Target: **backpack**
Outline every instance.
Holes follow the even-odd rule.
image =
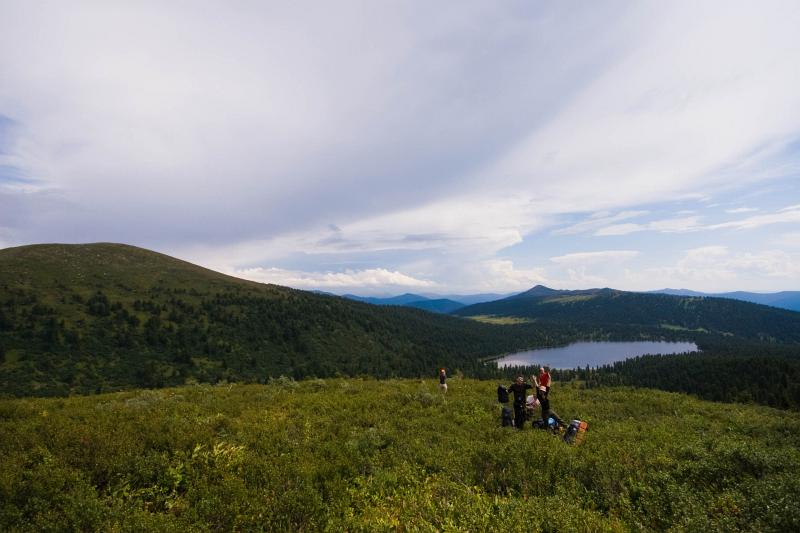
[[[570,444],[580,444],[585,437],[585,434],[588,429],[588,425],[586,422],[578,420],[573,420],[570,424],[564,436],[564,441]]]
[[[509,402],[509,393],[508,389],[504,386],[503,385],[499,385],[497,389],[498,401],[499,402],[504,404]]]
[[[512,416],[512,410],[507,407],[503,407],[501,412],[501,416],[502,426],[505,427],[510,426],[514,426],[514,420]]]

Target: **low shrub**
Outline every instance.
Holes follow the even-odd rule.
[[[551,403],[564,419],[579,418],[590,423],[584,444],[572,446],[545,430],[501,428],[494,382],[459,379],[442,395],[435,381],[346,379],[297,381],[280,377],[265,385],[199,386],[54,399],[0,400],[0,531],[127,530],[265,530],[416,530],[657,531],[666,530],[787,531],[800,529],[795,509],[800,508],[800,415],[763,407],[707,403],[681,394],[625,388],[587,390],[554,384]]]

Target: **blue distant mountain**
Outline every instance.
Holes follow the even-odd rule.
[[[430,299],[407,303],[405,306],[419,308],[428,311],[439,313],[448,314],[465,306],[465,304],[452,300],[444,298],[439,299]]]
[[[650,293],[675,295],[680,296],[713,297],[727,298],[754,303],[796,311],[800,311],[800,291],[785,291],[774,293],[757,293],[740,291],[721,293],[706,293],[684,289],[671,289],[670,288],[654,291],[650,291]]]
[[[342,297],[376,305],[393,305],[406,306],[411,303],[425,301],[431,299],[424,296],[410,293],[406,293],[401,295],[389,297],[366,297],[350,294],[343,295]]]
[[[494,301],[552,297],[595,293],[598,289],[580,291],[558,290],[538,285],[527,291],[515,294],[498,294],[488,293],[469,295],[440,295],[428,294],[424,295],[409,293],[388,297],[368,297],[348,294],[342,296],[346,298],[376,305],[394,305],[418,308],[439,313],[451,313],[463,307]],[[785,291],[774,293],[757,293],[741,291],[721,293],[708,293],[685,289],[667,289],[647,291],[648,294],[662,294],[689,297],[708,297],[727,298],[796,311],[800,311],[800,291]],[[608,291],[613,289],[600,289]]]
[[[425,297],[432,299],[445,299],[454,301],[466,305],[470,305],[502,299],[512,295],[508,293],[504,294],[492,293],[480,293],[478,294],[456,295],[440,295],[426,294]]]
[[[406,293],[401,295],[388,297],[370,297],[346,294],[341,297],[376,305],[390,305],[412,307],[438,313],[448,314],[468,305],[502,299],[509,296],[508,294],[485,293],[469,295],[436,295],[432,294],[422,295],[410,293]]]

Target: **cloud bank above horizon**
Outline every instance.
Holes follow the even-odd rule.
[[[303,288],[377,295],[412,290],[443,293],[512,292],[540,283],[559,288],[613,287],[632,291],[676,287],[707,291],[800,289],[800,41],[800,6],[795,2],[632,3],[608,1],[580,7],[539,2],[378,3],[167,3],[28,2],[0,0],[0,247],[42,242],[124,242],[151,248],[237,276]]]

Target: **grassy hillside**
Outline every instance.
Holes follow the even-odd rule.
[[[650,291],[656,293],[690,296],[711,296],[715,297],[728,298],[777,307],[795,311],[800,311],[800,291],[784,291],[773,293],[756,293],[741,291],[722,293],[704,293],[682,289],[665,289],[657,291]]]
[[[735,335],[746,339],[771,342],[800,343],[800,313],[756,304],[723,298],[693,297],[625,292],[608,289],[596,289],[580,291],[558,291],[542,287],[536,287],[530,291],[506,299],[469,306],[456,310],[453,314],[460,316],[493,316],[512,317],[583,324],[583,326],[612,327],[619,325],[630,327],[661,327],[667,329],[691,332],[707,332],[720,335]]]
[[[0,250],[0,393],[19,395],[58,395],[106,391],[134,387],[161,387],[196,381],[206,382],[231,381],[262,382],[271,376],[314,377],[367,374],[379,377],[428,375],[439,366],[468,371],[474,376],[491,371],[477,361],[480,357],[526,347],[565,341],[576,336],[575,328],[519,328],[487,325],[402,307],[377,307],[340,298],[236,279],[154,252],[119,244],[39,245]]]
[[[583,390],[555,383],[552,406],[565,418],[580,417],[591,424],[585,442],[571,447],[546,431],[500,428],[494,381],[450,380],[450,391],[442,397],[433,380],[278,380],[268,385],[195,386],[57,399],[0,400],[0,531],[111,530],[115,531],[276,530],[331,531],[421,530],[426,531],[663,531],[669,529],[696,531],[798,531],[800,518],[800,415],[760,407],[711,404],[678,394],[626,389]]]
[[[210,292],[228,289],[232,286],[247,288],[275,288],[218,273],[166,255],[129,245],[109,243],[89,244],[47,244],[0,249],[0,286],[16,289],[31,289],[44,297],[42,304],[59,306],[60,289],[68,288],[89,297],[96,290],[104,290],[109,297],[128,297],[134,294],[143,293],[160,284],[169,284],[170,288],[188,290],[202,288]]]

